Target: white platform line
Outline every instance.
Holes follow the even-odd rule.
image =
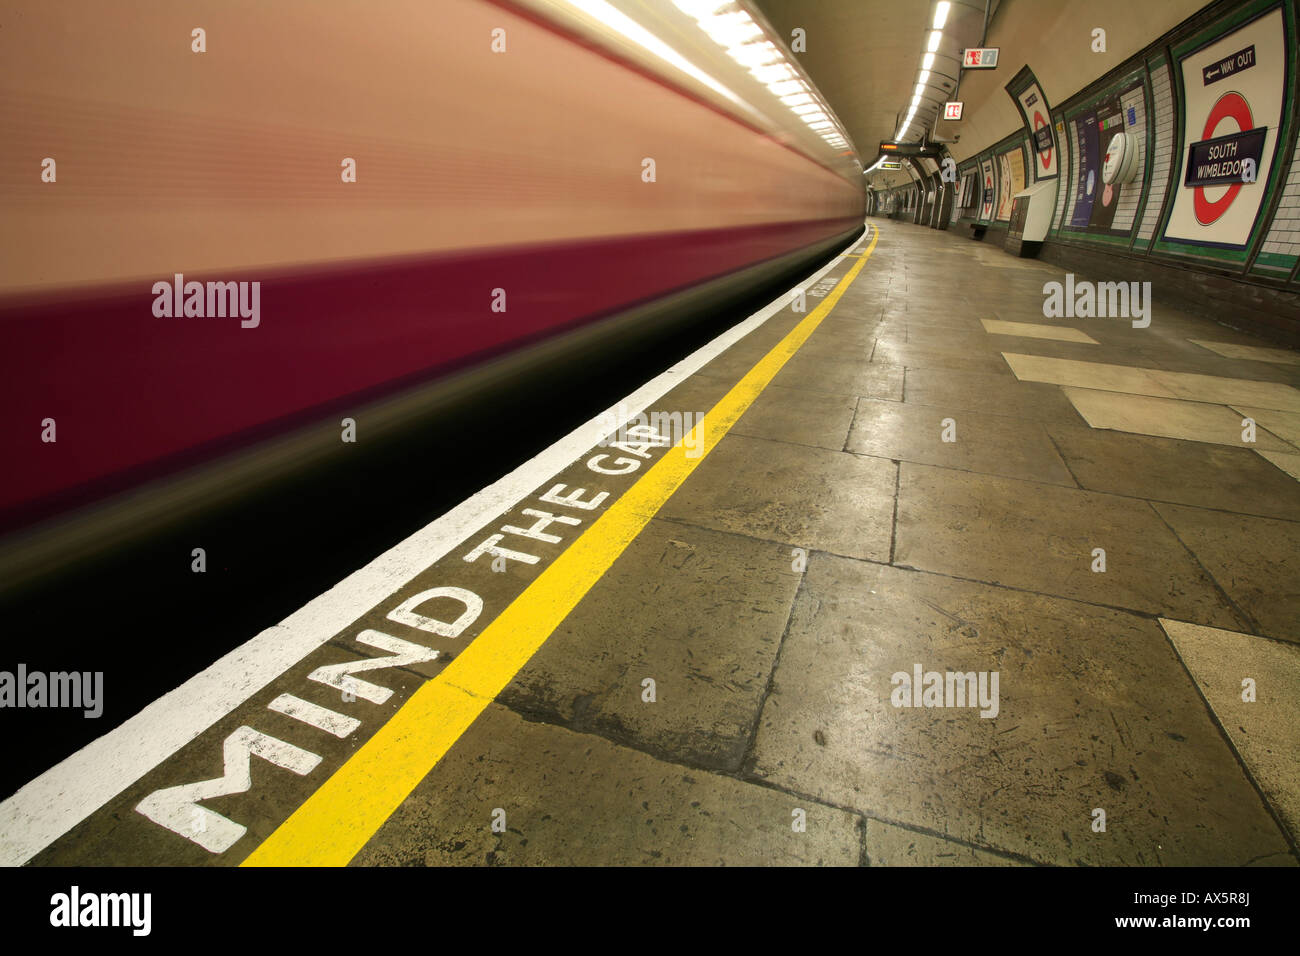
[[[413,578],[578,459],[615,427],[620,427],[781,310],[804,288],[809,286],[845,258],[843,252],[800,284],[577,428],[505,476],[480,491],[355,572],[271,628],[265,630],[27,784],[0,805],[0,866],[22,865],[285,672]]]

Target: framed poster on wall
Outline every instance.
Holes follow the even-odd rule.
[[[1010,221],[1013,197],[1024,188],[1025,178],[1023,151],[1019,148],[1015,148],[998,155],[999,190],[996,220],[1001,221]]]
[[[1070,118],[1072,137],[1075,187],[1068,217],[1062,229],[1097,236],[1128,236],[1132,230],[1141,200],[1145,177],[1146,91],[1144,79],[1138,74],[1103,95],[1082,112]],[[1139,154],[1137,177],[1127,183],[1105,184],[1102,174],[1112,141],[1121,133],[1131,137],[1132,146]]]
[[[993,218],[996,190],[994,178],[993,160],[989,157],[983,157],[980,161],[982,196],[979,219],[988,221]]]

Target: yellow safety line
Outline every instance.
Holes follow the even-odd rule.
[[[683,441],[676,445],[564,551],[437,676],[420,687],[401,708],[243,862],[244,866],[346,865],[505,687],[747,409],[827,315],[864,266],[879,237],[875,230],[869,247],[826,298],[732,388],[697,425],[690,438],[700,440],[697,456],[687,457]]]

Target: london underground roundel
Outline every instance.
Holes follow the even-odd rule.
[[[1220,97],[1207,117],[1201,137],[1203,141],[1211,140],[1224,133],[1246,132],[1253,129],[1254,123],[1249,105],[1241,94],[1231,90]],[[1200,186],[1194,187],[1193,198],[1196,220],[1203,225],[1211,225],[1225,214],[1242,189],[1243,183],[1237,182],[1227,186],[1227,190],[1214,200],[1209,200],[1206,190],[1219,187]],[[1236,128],[1222,128],[1225,124],[1229,127],[1234,123]]]
[[[1049,147],[1038,154],[1044,173],[1053,170],[1053,150]],[[1049,123],[1042,115],[1039,111],[1035,110],[1033,118],[1034,131],[1049,127]]]
[[[1171,186],[1172,200],[1158,245],[1168,242],[1215,247],[1215,257],[1228,261],[1244,261],[1264,222],[1264,211],[1274,180],[1282,129],[1291,104],[1286,94],[1293,86],[1289,51],[1295,47],[1294,24],[1281,4],[1271,4],[1246,21],[1224,18],[1172,49],[1181,108],[1180,175]]]

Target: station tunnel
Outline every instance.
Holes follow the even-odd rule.
[[[817,0],[495,0],[58,4],[19,0],[0,11],[0,713],[7,745],[0,790],[0,861],[9,866],[680,866],[1295,867],[1300,830],[1300,118],[1296,0]]]

